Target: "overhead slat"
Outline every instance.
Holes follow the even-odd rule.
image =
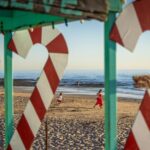
[[[43,0],[25,0],[27,1],[21,0],[1,0],[0,3],[0,8],[24,10],[25,11],[33,11],[38,13],[42,13],[57,16],[66,17],[71,19],[75,19],[84,18],[84,19],[93,18],[98,19],[103,21],[106,19],[108,10],[107,7],[107,0],[93,0],[95,1],[89,0],[51,0],[47,1]]]

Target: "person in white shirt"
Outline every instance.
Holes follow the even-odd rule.
[[[57,104],[60,104],[63,100],[62,92],[60,92],[59,96],[57,98]]]

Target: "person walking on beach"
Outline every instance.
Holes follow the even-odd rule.
[[[102,108],[103,103],[102,92],[102,91],[101,88],[97,94],[97,100],[94,106],[93,105],[94,109],[96,105],[99,105],[100,108]]]
[[[78,80],[77,82],[77,86],[79,87],[80,86],[80,82]]]
[[[58,104],[62,103],[63,99],[62,93],[61,91],[57,99],[57,104]]]

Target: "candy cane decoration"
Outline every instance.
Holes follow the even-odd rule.
[[[9,47],[12,51],[16,52],[19,56],[25,57],[32,46],[37,43],[40,43],[46,47],[48,52],[48,56],[47,60],[40,77],[32,93],[29,101],[28,102],[24,112],[18,124],[13,136],[7,149],[10,150],[29,150],[36,135],[38,131],[45,114],[49,107],[51,103],[53,97],[57,88],[64,71],[67,64],[68,58],[68,49],[65,40],[63,36],[57,29],[53,29],[49,26],[45,26],[47,27],[39,27],[32,30],[28,30],[18,31],[14,33],[13,38],[10,42]],[[38,62],[38,57],[37,60]]]
[[[135,121],[131,131],[127,140],[127,142],[125,146],[125,150],[149,150],[150,148],[150,90],[148,91],[146,91],[144,98],[142,102],[138,113]]]
[[[120,44],[131,51],[133,51],[139,38],[139,37],[142,33],[143,32],[147,30],[150,30],[150,10],[149,12],[150,4],[150,0],[136,0],[136,1],[130,4],[125,8],[116,21],[116,22],[112,30],[110,37],[112,40]]]

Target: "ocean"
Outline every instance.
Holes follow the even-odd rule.
[[[60,83],[59,88],[58,86],[57,92],[62,92],[65,94],[80,94],[85,95],[83,94],[90,95],[96,95],[96,94],[100,88],[104,91],[104,73],[103,71],[93,70],[77,70],[71,71],[73,70],[69,70],[65,72],[63,78]],[[132,78],[135,75],[141,75],[150,74],[150,70],[119,70],[117,74],[117,96],[120,97],[127,98],[142,99],[145,89],[143,88],[135,88],[134,85]],[[32,82],[38,78],[40,74],[40,72],[38,71],[31,71],[29,72],[14,72],[13,77],[14,75],[14,79],[29,79],[29,81],[32,80]],[[3,78],[3,74],[4,73],[0,72],[0,78]]]

